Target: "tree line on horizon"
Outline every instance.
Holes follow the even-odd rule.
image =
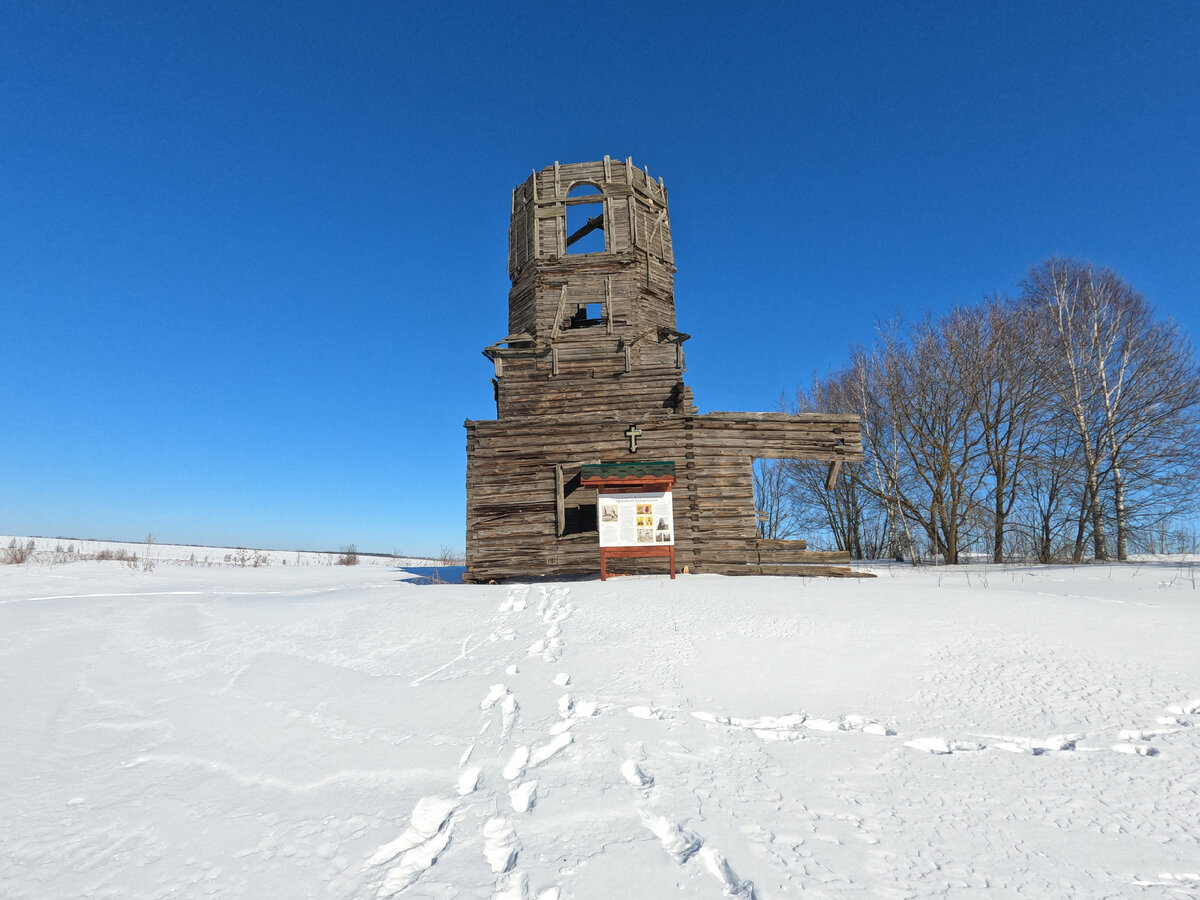
[[[784,406],[791,412],[854,413],[861,417],[864,461],[844,464],[827,490],[828,465],[805,460],[758,460],[754,471],[761,535],[768,538],[809,537],[811,545],[850,551],[852,557],[960,561],[965,556],[1043,561],[1126,560],[1131,552],[1197,552],[1195,533],[1179,526],[1196,511],[1200,465],[1200,374],[1189,339],[1172,321],[1158,317],[1144,296],[1110,269],[1067,258],[1051,258],[1031,268],[1017,297],[997,296],[908,324],[885,323],[872,346],[854,348],[844,369],[817,378]]]

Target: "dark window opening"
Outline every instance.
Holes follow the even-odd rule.
[[[564,323],[566,328],[575,328],[588,327],[603,324],[603,303],[592,303],[580,304],[574,314]]]
[[[582,534],[595,534],[597,530],[597,493],[595,489],[583,489],[580,484],[580,473],[581,463],[570,463],[556,466],[558,533],[560,537]]]
[[[597,529],[597,507],[595,503],[572,507],[566,507],[564,511],[565,516],[563,536],[575,534],[595,533]]]

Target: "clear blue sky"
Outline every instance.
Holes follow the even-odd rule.
[[[4,3],[0,61],[0,532],[256,546],[423,552],[464,545],[465,419],[494,417],[489,366],[479,350],[506,334],[506,235],[510,190],[536,167],[628,155],[668,185],[676,250],[678,327],[690,334],[687,377],[701,411],[767,409],[872,337],[876,321],[1014,291],[1028,267],[1051,255],[1073,255],[1115,268],[1195,338],[1200,332],[1200,3],[700,3],[621,5],[364,2],[14,2]]]

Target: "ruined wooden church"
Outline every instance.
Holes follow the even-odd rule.
[[[666,188],[646,171],[606,156],[602,161],[546,167],[513,190],[509,242],[508,336],[483,350],[493,364],[497,419],[467,422],[467,520],[465,580],[470,582],[597,573],[597,492],[581,483],[581,466],[602,463],[655,462],[674,463],[674,541],[677,564],[692,571],[737,574],[843,574],[849,571],[828,564],[849,561],[846,554],[809,552],[802,541],[769,541],[758,538],[752,465],[756,457],[827,460],[831,480],[842,462],[862,459],[859,420],[851,415],[714,412],[699,414],[683,378],[685,334],[677,329],[673,289],[674,259]],[[661,560],[622,560],[623,571],[664,571]]]

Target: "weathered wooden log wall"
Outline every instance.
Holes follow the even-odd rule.
[[[849,571],[828,567],[842,556],[811,553],[798,543],[760,542],[757,534],[752,464],[759,457],[821,459],[834,464],[861,458],[859,423],[853,416],[721,412],[699,415],[683,380],[685,335],[676,330],[673,288],[674,261],[665,187],[645,170],[606,157],[598,162],[546,167],[514,189],[509,240],[509,335],[483,351],[494,364],[498,420],[467,422],[467,581],[481,581],[597,573],[599,553],[594,521],[587,528],[587,511],[596,501],[570,479],[583,463],[670,459],[677,465],[674,504],[677,564],[696,572],[753,573]],[[598,205],[602,212],[586,227],[604,231],[604,250],[573,254],[566,226],[567,207],[579,203]],[[626,571],[656,571],[661,561],[632,559],[613,562]],[[573,193],[586,184],[593,194]],[[636,450],[628,433],[636,428]]]
[[[858,422],[849,416],[756,418],[754,414],[722,413],[687,415],[669,413],[635,422],[640,432],[636,454],[630,452],[626,420],[562,417],[554,421],[468,421],[468,438],[468,577],[500,580],[546,574],[573,575],[597,572],[598,550],[595,531],[561,536],[557,535],[555,465],[647,459],[675,461],[677,482],[673,492],[677,564],[695,572],[764,573],[763,566],[783,567],[806,563],[845,562],[849,557],[814,553],[797,546],[760,548],[756,524],[752,466],[754,458],[799,457],[836,461],[860,457]],[[619,570],[654,570],[655,561],[614,561]]]

